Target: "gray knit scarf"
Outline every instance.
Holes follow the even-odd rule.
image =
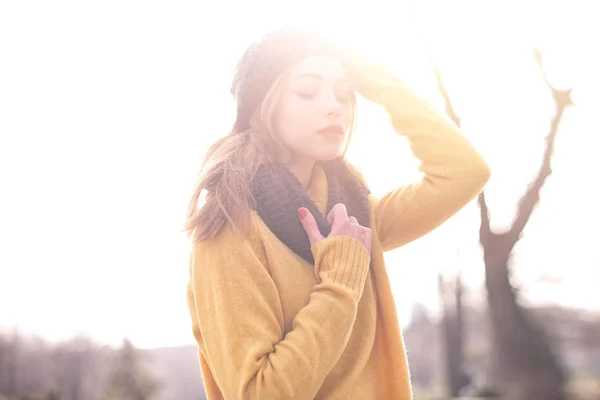
[[[369,227],[369,217],[368,188],[356,175],[352,173],[343,158],[321,163],[327,179],[328,193],[327,212],[323,215],[304,187],[294,174],[287,169],[284,165],[276,163],[262,165],[258,170],[252,182],[252,191],[255,209],[267,226],[287,247],[312,264],[314,260],[307,235],[301,223],[297,212],[300,207],[305,207],[312,213],[315,218],[321,233],[326,238],[332,230],[325,217],[336,203],[342,203],[346,206],[349,216],[354,216],[362,226]]]

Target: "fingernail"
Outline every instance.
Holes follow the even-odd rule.
[[[307,211],[305,208],[302,208],[298,209],[298,214],[301,220],[302,220],[306,217]]]

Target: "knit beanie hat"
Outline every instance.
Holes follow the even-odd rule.
[[[250,125],[250,118],[260,105],[264,99],[271,86],[279,75],[287,68],[311,56],[326,56],[337,57],[341,56],[336,47],[323,38],[315,34],[292,29],[280,29],[267,34],[260,40],[249,46],[238,63],[232,84],[231,91],[237,103],[237,115],[234,129],[239,132],[249,129]]]

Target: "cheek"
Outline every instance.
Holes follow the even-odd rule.
[[[340,122],[345,129],[347,130],[349,127],[352,121],[352,109],[351,105],[345,105],[342,109],[340,117]]]
[[[303,139],[314,132],[314,128],[310,122],[316,120],[316,113],[314,109],[310,107],[310,103],[306,102],[290,100],[283,102],[276,117],[278,133],[285,142],[295,142]]]

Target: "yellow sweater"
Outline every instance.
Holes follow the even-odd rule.
[[[208,399],[344,399],[393,399],[406,400],[412,398],[408,366],[389,281],[385,268],[383,252],[403,245],[428,233],[454,214],[479,193],[489,176],[488,166],[448,119],[415,95],[401,81],[391,81],[381,97],[397,132],[407,137],[414,153],[421,161],[422,181],[403,186],[380,198],[369,197],[373,238],[371,256],[358,241],[348,237],[328,238],[313,246],[314,266],[286,247],[266,226],[257,214],[253,214],[252,233],[246,238],[239,238],[228,228],[221,231],[215,239],[195,244],[191,253],[188,302]],[[327,202],[327,184],[324,172],[316,167],[308,191],[323,213]]]

